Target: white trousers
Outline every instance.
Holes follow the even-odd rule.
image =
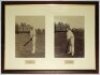
[[[36,51],[35,46],[36,48],[36,44],[34,43],[36,43],[36,39],[35,30],[31,30],[33,31],[30,31],[30,36],[32,39],[32,53],[34,54]]]
[[[70,38],[69,44],[70,42],[69,47],[69,48],[68,55],[70,52],[73,57],[75,53],[74,46],[74,38]]]

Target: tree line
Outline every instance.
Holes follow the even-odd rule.
[[[55,26],[55,31],[66,31],[67,27],[70,26],[69,24],[61,22],[56,23],[54,24]],[[81,32],[83,32],[85,30],[81,28],[72,28],[72,31]]]
[[[29,33],[31,29],[34,29],[34,27],[33,27],[29,24],[23,23],[19,23],[21,24],[16,23],[15,26],[15,32],[18,33]],[[36,29],[35,28],[36,33],[44,33],[46,31],[43,29],[38,29],[40,28]]]

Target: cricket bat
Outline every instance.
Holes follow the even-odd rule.
[[[25,46],[33,39],[31,38],[23,45]]]

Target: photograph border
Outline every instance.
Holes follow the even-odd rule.
[[[31,73],[38,74],[73,74],[78,73],[76,74],[82,73],[80,74],[85,73],[91,74],[89,73],[95,73],[95,74],[99,73],[99,2],[97,1],[2,1],[1,4],[2,11],[1,14],[1,32],[2,30],[1,35],[1,73],[13,73],[20,74],[18,73],[31,74]],[[95,58],[96,66],[96,70],[90,70],[92,69],[84,70],[85,69],[81,70],[74,70],[76,69],[70,70],[23,70],[25,69],[21,70],[16,70],[18,69],[14,70],[6,70],[4,69],[5,65],[4,62],[5,64],[5,58],[4,60],[5,56],[4,54],[5,52],[5,6],[8,5],[26,5],[28,4],[70,4],[85,5],[95,5],[95,52],[96,50],[95,54],[96,52],[95,56],[96,54]]]

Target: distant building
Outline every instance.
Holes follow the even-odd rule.
[[[25,23],[21,23],[20,25],[16,24],[16,28],[15,28],[17,33],[28,33],[32,27],[30,27],[32,26],[28,24],[28,25]]]

